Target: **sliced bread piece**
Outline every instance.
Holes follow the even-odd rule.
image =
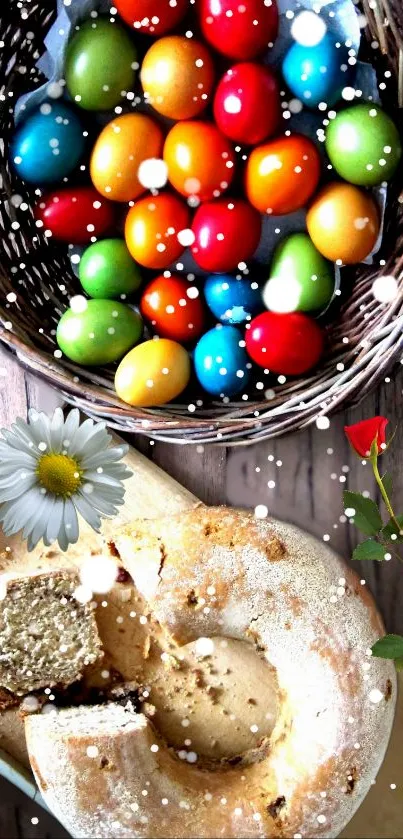
[[[5,596],[0,601],[0,687],[20,695],[45,687],[50,687],[58,684],[66,686],[80,678],[84,667],[92,663],[102,655],[101,644],[93,611],[89,604],[82,604],[75,599],[74,592],[79,584],[79,578],[74,572],[56,571],[51,573],[31,575],[8,581]]]

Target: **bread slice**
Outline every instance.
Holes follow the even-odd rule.
[[[78,574],[67,571],[56,571],[51,573],[40,573],[8,581],[5,596],[0,602],[0,686],[15,694],[22,695],[41,688],[54,686],[58,684],[66,686],[80,678],[84,667],[94,662],[102,655],[101,644],[93,611],[89,604],[82,604],[75,599],[74,592],[79,584]]]

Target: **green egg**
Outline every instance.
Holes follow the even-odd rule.
[[[88,300],[83,297],[73,298],[73,308],[69,308],[62,316],[58,324],[56,337],[58,345],[64,354],[75,363],[83,365],[105,365],[121,359],[138,341],[142,334],[142,318],[128,306],[118,302],[100,299]]]
[[[132,258],[124,241],[120,239],[103,239],[89,246],[82,255],[79,266],[79,278],[82,286],[89,296],[93,298],[111,299],[117,298],[121,295],[128,295],[138,289],[141,283],[141,277],[138,265]]]
[[[94,111],[98,110],[102,111],[114,108],[122,100],[122,91],[129,91],[133,90],[137,60],[137,51],[130,37],[123,27],[105,17],[99,17],[85,22],[73,36],[67,47],[65,63],[65,77],[67,89],[75,103],[83,109]]]
[[[329,304],[334,292],[335,279],[333,265],[324,258],[315,247],[308,234],[302,232],[292,234],[286,237],[276,248],[271,265],[269,278],[263,290],[263,302],[269,310],[283,312],[296,311],[309,312],[322,310]]]
[[[329,124],[326,134],[326,151],[335,170],[343,178],[353,184],[368,187],[375,186],[392,178],[397,168],[402,151],[399,133],[393,121],[376,103],[362,103],[343,109]]]

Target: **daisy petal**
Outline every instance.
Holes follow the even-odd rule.
[[[28,539],[28,549],[32,551],[31,545],[35,546],[46,533],[47,527],[52,514],[53,504],[53,498],[44,497],[43,502],[34,515],[27,524],[23,532],[23,536]]]
[[[46,531],[46,539],[49,545],[57,539],[63,518],[64,506],[62,499],[56,498],[54,500],[52,511],[48,523]]]
[[[29,411],[30,426],[30,430],[32,434],[32,437],[37,447],[41,443],[45,443],[47,447],[46,451],[51,451],[51,445],[50,422],[48,417],[43,413],[38,414],[35,412]]]
[[[105,451],[99,452],[88,459],[84,457],[81,462],[83,468],[96,468],[100,466],[104,467],[108,463],[121,460],[128,452],[128,446],[125,444],[117,447],[110,447]]]
[[[67,551],[69,545],[69,541],[67,537],[65,529],[63,520],[62,520],[57,537],[60,548],[63,551]]]
[[[51,447],[52,451],[56,452],[60,452],[63,448],[62,443],[64,436],[64,418],[62,409],[59,407],[55,409],[50,425]]]
[[[78,408],[70,410],[65,420],[63,437],[63,441],[69,442],[67,448],[71,447],[70,446],[71,440],[72,440],[79,426],[80,416]]]
[[[36,483],[36,476],[32,474],[23,479],[19,476],[14,480],[12,485],[0,489],[0,504],[20,497],[33,487]]]
[[[85,481],[89,481],[95,484],[107,485],[114,488],[121,489],[121,481],[105,472],[99,473],[94,471],[90,472],[84,472],[83,479]]]
[[[23,500],[18,499],[12,502],[7,502],[2,505],[0,512],[0,521],[3,521],[3,529],[6,535],[10,535],[25,527],[26,524],[37,508],[42,502],[43,496],[35,485],[33,488],[26,493]]]
[[[74,495],[74,503],[78,511],[83,518],[94,530],[99,531],[101,526],[101,519],[98,513],[83,495],[80,492]]]
[[[81,454],[82,450],[85,445],[86,441],[91,435],[93,431],[94,425],[94,421],[91,419],[86,419],[78,428],[71,440],[69,450],[69,454],[73,455],[77,454]]]
[[[71,499],[65,499],[64,504],[63,521],[66,534],[69,543],[77,543],[79,535],[79,530],[77,514],[74,504]]]

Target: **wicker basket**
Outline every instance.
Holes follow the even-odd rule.
[[[360,267],[355,273],[352,293],[341,307],[333,323],[328,326],[328,352],[321,366],[311,376],[278,384],[260,402],[250,396],[247,402],[198,404],[198,400],[151,409],[130,408],[118,399],[113,388],[113,371],[80,368],[54,356],[56,324],[70,297],[79,290],[64,246],[59,247],[45,239],[35,226],[31,208],[36,199],[35,191],[26,187],[8,168],[7,143],[13,128],[13,109],[17,96],[39,83],[35,64],[43,49],[43,39],[55,15],[55,0],[32,0],[26,3],[9,0],[3,11],[0,27],[1,155],[2,197],[0,208],[1,240],[0,274],[2,327],[0,337],[16,354],[22,365],[61,391],[66,400],[120,431],[143,433],[156,439],[181,443],[208,443],[245,444],[301,428],[313,422],[320,414],[327,415],[346,402],[358,401],[370,391],[401,356],[403,347],[403,195],[399,194],[399,176],[389,190],[380,269]],[[397,107],[403,107],[403,0],[363,0],[363,10],[369,22],[366,60],[374,61],[381,74],[390,69],[394,77],[388,81],[387,108],[398,118]],[[398,279],[399,293],[391,304],[379,304],[371,293],[374,278],[379,270],[386,275],[393,275]]]

